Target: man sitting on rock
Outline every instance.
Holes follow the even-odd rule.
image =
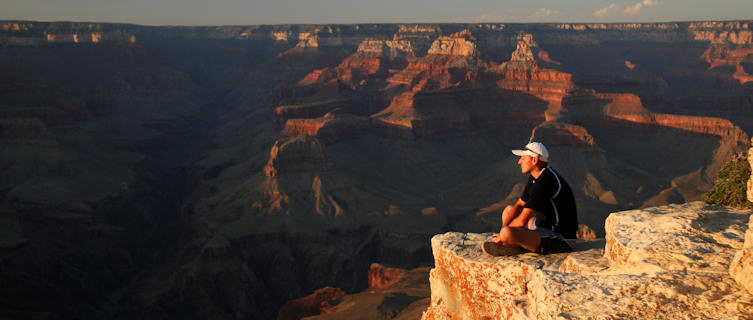
[[[573,194],[568,184],[558,173],[548,166],[549,152],[543,144],[538,142],[531,142],[521,150],[513,150],[512,153],[520,157],[518,163],[523,174],[531,174],[521,197],[514,204],[505,208],[502,214],[502,227],[499,233],[492,240],[483,244],[482,248],[485,253],[496,256],[503,255],[512,255],[526,252],[522,249],[543,254],[569,252],[573,249],[566,239],[575,239],[578,227],[577,212]]]

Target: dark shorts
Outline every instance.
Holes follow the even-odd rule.
[[[570,252],[574,251],[572,247],[560,234],[550,230],[541,228],[537,228],[536,231],[538,231],[541,238],[541,243],[535,252],[544,255],[549,254]]]

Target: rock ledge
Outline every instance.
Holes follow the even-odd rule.
[[[683,319],[692,318],[745,319],[753,315],[753,296],[730,276],[730,261],[743,247],[748,221],[752,212],[707,205],[700,202],[612,213],[606,223],[606,243],[580,241],[574,253],[540,256],[532,253],[511,257],[491,257],[482,253],[478,246],[492,235],[450,232],[432,237],[435,266],[430,273],[431,305],[423,315],[423,319],[605,319]]]

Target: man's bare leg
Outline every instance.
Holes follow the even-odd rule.
[[[503,210],[501,218],[502,224],[503,227],[508,226],[513,220],[517,214],[517,213],[513,212],[514,208],[514,207],[509,205]]]
[[[529,209],[520,210],[516,211],[514,206],[507,206],[502,213],[502,226],[505,227],[509,226],[512,227],[520,227],[527,226],[532,216],[530,212],[528,213],[524,211]]]
[[[498,235],[494,237],[493,241],[503,244],[505,246],[514,247],[519,246],[535,253],[541,243],[541,235],[536,231],[525,228],[507,227],[503,227]]]

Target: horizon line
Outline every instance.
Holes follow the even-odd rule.
[[[368,25],[463,25],[480,24],[478,25],[491,24],[522,25],[531,24],[573,24],[577,25],[598,24],[660,24],[683,23],[710,22],[753,22],[753,19],[730,19],[708,20],[677,20],[642,22],[631,21],[597,22],[506,22],[499,21],[495,22],[488,21],[484,22],[372,22],[350,23],[288,23],[270,24],[266,23],[258,24],[199,24],[195,25],[181,24],[169,24],[161,25],[126,22],[79,21],[73,20],[36,20],[14,19],[0,19],[1,23],[15,22],[18,23],[67,23],[125,25],[148,27],[239,27],[262,26],[345,26]]]

